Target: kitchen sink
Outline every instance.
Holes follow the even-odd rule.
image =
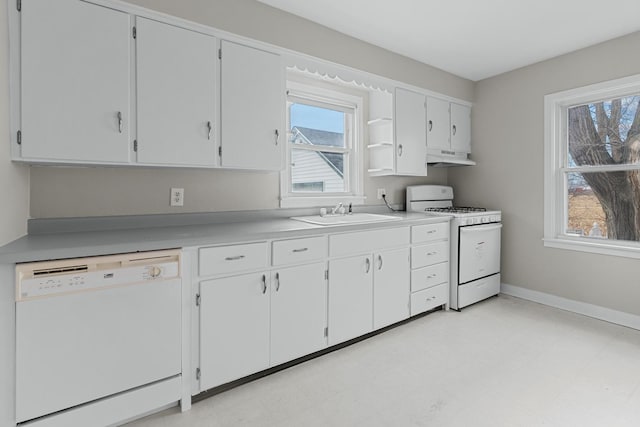
[[[342,225],[355,224],[386,221],[401,220],[401,217],[395,216],[366,213],[354,213],[350,214],[334,214],[336,215],[329,214],[324,216],[316,215],[295,217],[291,217],[291,219],[308,223],[319,225]]]

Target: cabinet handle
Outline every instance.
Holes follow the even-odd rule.
[[[208,131],[207,138],[209,140],[211,140],[212,132],[212,122],[210,121],[208,121],[207,124]]]
[[[238,255],[240,256],[226,257],[225,260],[228,261],[232,261],[239,260],[245,258],[245,256],[243,255]]]
[[[379,265],[378,270],[381,270],[383,265],[383,259],[381,255],[378,255],[378,259]]]
[[[276,283],[276,292],[278,292],[280,287],[280,280],[279,273],[276,273],[275,277]]]
[[[371,266],[371,262],[369,258],[366,258],[366,273],[369,273],[370,271]]]
[[[428,131],[431,132],[433,127],[433,122],[434,121],[430,120],[428,122]]]
[[[265,294],[267,289],[266,279],[266,275],[262,275],[262,284],[263,288],[262,293]]]
[[[432,279],[437,277],[437,274],[432,274],[428,276],[427,275],[427,279]]]
[[[403,150],[403,148],[402,144],[399,144],[398,149],[398,156],[402,156]]]
[[[430,230],[426,233],[428,234],[432,234],[436,232],[436,230]]]
[[[428,256],[432,256],[438,254],[438,252],[436,251],[432,252],[428,252],[427,255]]]
[[[292,252],[294,253],[298,253],[305,252],[309,249],[306,247],[305,248],[293,249]]]
[[[277,146],[279,142],[279,130],[277,129],[275,129],[275,145]]]
[[[117,113],[118,125],[118,129],[119,133],[122,133],[123,131],[123,119],[122,114],[120,111]]]
[[[457,130],[456,125],[453,125],[452,128],[452,133],[455,137]]]

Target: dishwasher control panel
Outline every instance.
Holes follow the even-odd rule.
[[[109,256],[102,259],[84,259],[93,261],[88,263],[74,263],[70,260],[45,264],[44,263],[24,264],[17,267],[16,276],[18,280],[16,294],[17,301],[39,297],[52,296],[74,292],[115,287],[176,278],[180,276],[179,257],[163,257],[134,260],[130,263],[113,263]]]

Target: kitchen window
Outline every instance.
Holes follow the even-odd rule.
[[[545,99],[545,246],[640,258],[640,75],[549,95]]]
[[[362,98],[339,90],[295,82],[289,82],[287,86],[287,152],[286,167],[281,176],[281,207],[292,207],[328,206],[339,202],[359,204],[363,203],[362,188],[362,163],[360,150],[362,134]]]

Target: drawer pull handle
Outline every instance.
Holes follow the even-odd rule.
[[[293,249],[292,252],[295,253],[299,253],[308,251],[308,249],[306,246],[305,248]]]
[[[427,279],[429,279],[436,278],[437,276],[437,274],[432,274],[428,276],[427,275]]]
[[[432,234],[436,232],[436,230],[430,230],[426,233],[428,234]]]
[[[366,273],[369,273],[371,268],[371,262],[369,258],[366,258]]]
[[[240,256],[226,257],[225,260],[228,261],[232,261],[244,259],[246,257],[243,255],[238,255]]]
[[[279,273],[276,273],[275,277],[276,283],[276,292],[278,292],[280,287],[280,280]]]
[[[383,259],[381,255],[378,255],[378,259],[379,265],[378,270],[381,270],[383,266]]]
[[[266,275],[262,275],[261,282],[262,280],[262,284],[263,290],[262,288],[262,293],[265,294],[267,289],[266,279]]]
[[[428,251],[427,256],[429,256],[437,255],[439,253],[436,251],[432,251],[434,252],[429,252]]]

